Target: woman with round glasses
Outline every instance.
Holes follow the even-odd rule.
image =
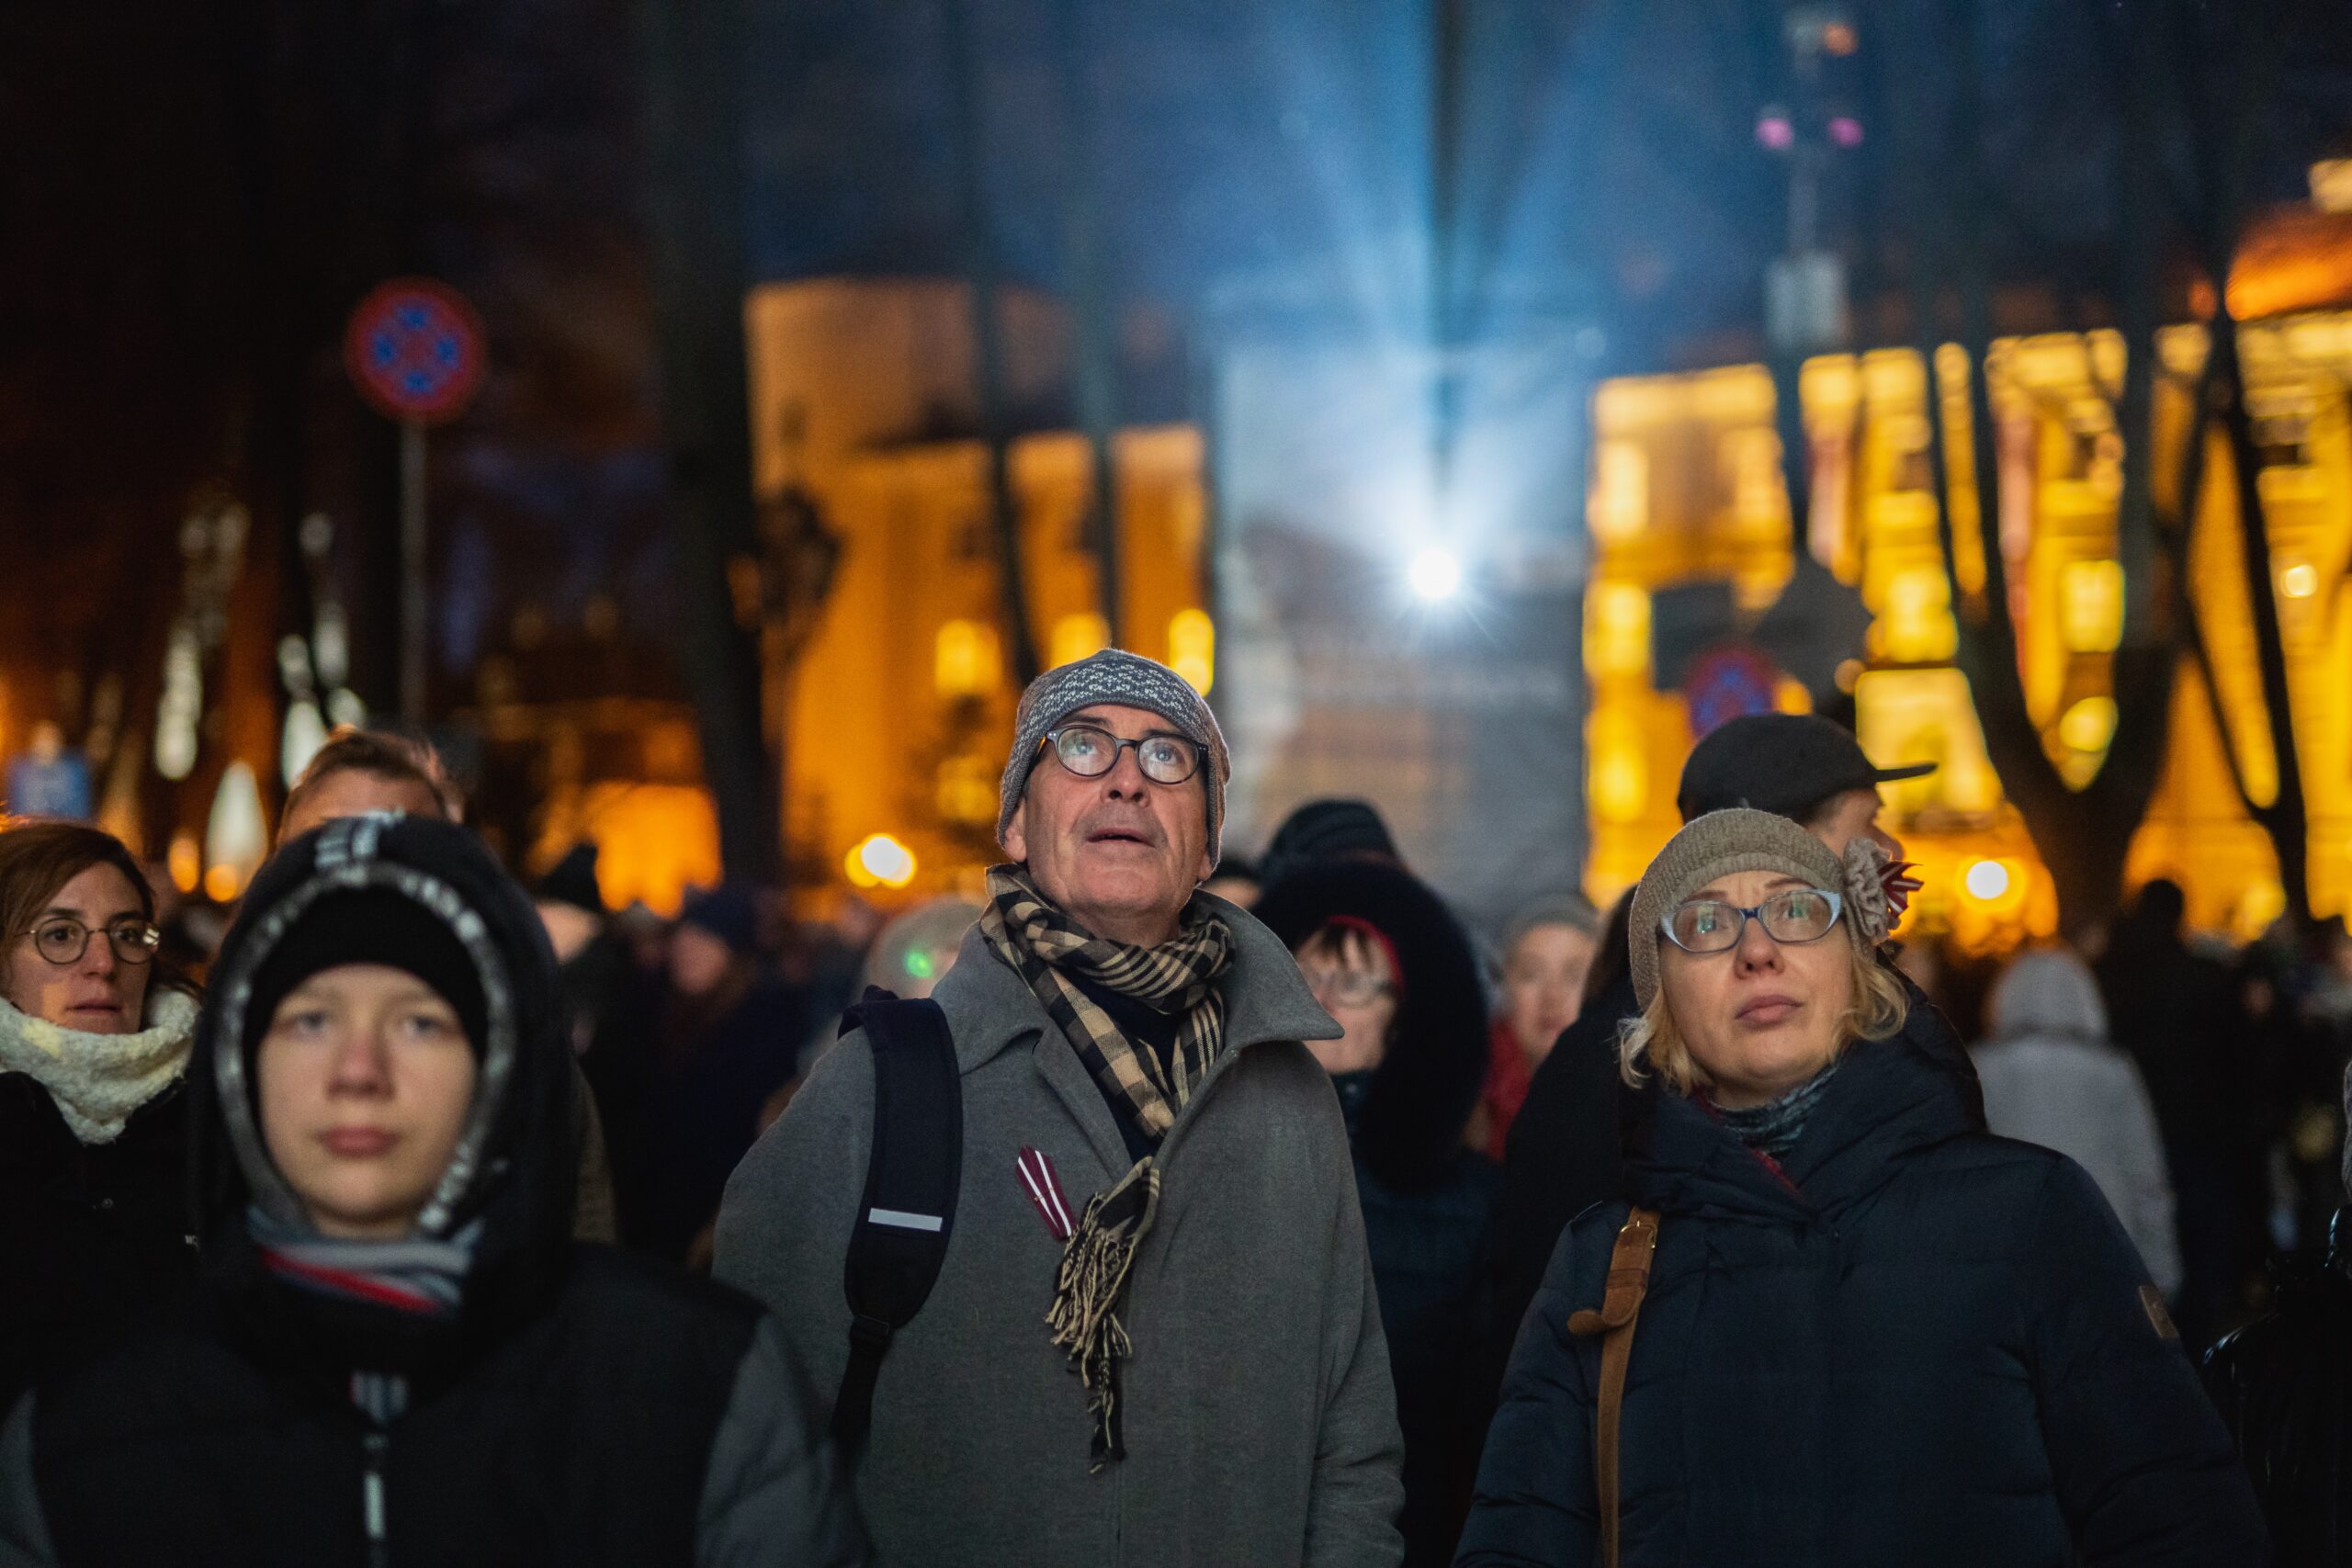
[[[1787,818],[1735,809],[1689,823],[1647,868],[1634,902],[1629,947],[1640,1012],[1623,1033],[1623,1076],[1655,1099],[1645,1141],[1626,1152],[1627,1199],[1587,1210],[1565,1234],[1516,1345],[1458,1562],[1464,1564],[1738,1563],[1753,1565],[2259,1564],[2269,1558],[2250,1491],[2142,1263],[2089,1177],[2059,1154],[1972,1130],[1954,1081],[1902,1038],[1903,996],[1870,956],[1887,932],[1883,894],[1866,857],[1840,857]]]
[[[9,1403],[69,1335],[107,1325],[152,1300],[189,1271],[194,1256],[187,1236],[185,1115],[180,1086],[198,1009],[195,998],[157,972],[153,894],[131,854],[109,834],[76,823],[38,821],[0,829],[0,919],[7,935],[0,982],[0,1404]]]

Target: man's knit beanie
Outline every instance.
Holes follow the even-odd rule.
[[[1699,817],[1681,829],[1646,868],[1635,896],[1628,931],[1631,967],[1638,1001],[1645,1011],[1658,993],[1663,918],[1702,888],[1724,876],[1753,870],[1775,873],[1845,897],[1846,915],[1840,919],[1848,939],[1867,950],[1884,936],[1884,910],[1871,914],[1868,897],[1859,899],[1849,889],[1856,874],[1874,883],[1874,870],[1858,870],[1854,861],[1843,861],[1819,839],[1787,818],[1761,810],[1734,807]]]
[[[1213,865],[1219,856],[1226,783],[1230,777],[1229,756],[1224,736],[1208,705],[1181,674],[1154,660],[1114,648],[1045,672],[1030,684],[1019,705],[1012,750],[1001,781],[998,837],[1001,842],[1022,802],[1045,735],[1074,713],[1098,704],[1145,709],[1161,717],[1202,750],[1207,832],[1206,850]]]

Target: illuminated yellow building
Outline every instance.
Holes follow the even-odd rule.
[[[1882,762],[1939,761],[1936,774],[1887,787],[1890,816],[1927,873],[1913,921],[1980,949],[2055,929],[2055,894],[1988,761],[1965,678],[1956,668],[1951,581],[1973,595],[1985,584],[1970,457],[1966,355],[1947,344],[1934,366],[1951,475],[1955,559],[1949,576],[1937,526],[1927,367],[1908,349],[1822,357],[1807,364],[1799,381],[1814,480],[1809,543],[1817,559],[1858,592],[1873,617],[1862,666],[1849,671],[1861,743]],[[1770,378],[1761,366],[1609,382],[1597,394],[1589,517],[1595,553],[1588,599],[1589,892],[1607,899],[1630,884],[1675,827],[1674,785],[1691,739],[1680,694],[1657,690],[1649,671],[1651,596],[1690,578],[1727,578],[1741,606],[1770,601],[1794,566]],[[2125,350],[2113,332],[1999,340],[1990,355],[1989,389],[1996,423],[1999,528],[2028,705],[2055,767],[2078,786],[2097,773],[2117,725],[2109,667],[2123,628],[2123,574],[2115,554],[2123,451],[2113,411]],[[2352,314],[2324,312],[2250,324],[2240,332],[2249,404],[2266,462],[2258,480],[2265,502],[2311,830],[2310,889],[2316,914],[2352,908]],[[2169,874],[2184,883],[2197,923],[2251,935],[2282,907],[2270,842],[2243,809],[2197,670],[2184,663],[2165,774],[2130,855],[2131,880]],[[2247,788],[2260,800],[2276,791],[2245,590],[2230,450],[2214,429],[2191,540],[2191,592]],[[2168,508],[2206,334],[2189,325],[2160,333],[2154,446],[2157,504]]]
[[[814,498],[842,547],[831,591],[783,697],[787,846],[797,871],[888,897],[972,886],[993,859],[999,781],[1018,695],[1004,647],[996,549],[988,517],[985,447],[977,439],[925,437],[940,411],[969,400],[970,358],[965,293],[954,283],[823,280],[760,288],[749,301],[757,481],[767,495],[795,484]],[[1202,604],[1205,501],[1203,441],[1193,427],[1178,425],[1125,429],[1116,436],[1125,646],[1172,664],[1205,690],[1214,682],[1214,630]],[[1020,436],[1010,451],[1033,638],[1046,666],[1082,658],[1106,645],[1094,558],[1087,541],[1091,457],[1081,434],[1056,430]],[[1060,317],[1038,297],[1009,291],[1001,303],[1012,397],[1032,400],[1064,377]]]

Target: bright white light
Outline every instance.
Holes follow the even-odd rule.
[[[1425,600],[1435,602],[1450,598],[1459,590],[1462,581],[1461,564],[1452,553],[1442,548],[1432,547],[1421,551],[1411,562],[1408,575],[1409,584],[1415,593]]]
[[[1970,865],[1964,874],[1963,884],[1968,893],[1977,900],[1988,903],[2001,898],[2010,888],[2010,874],[1998,861],[1987,859],[1978,861]]]

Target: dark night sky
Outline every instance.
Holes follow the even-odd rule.
[[[209,6],[36,2],[0,8],[0,513],[9,567],[0,584],[0,668],[153,666],[177,571],[168,543],[195,489],[221,482],[273,518],[323,505],[347,525],[342,569],[362,622],[362,687],[379,693],[391,442],[346,390],[334,355],[345,311],[370,281],[400,269],[435,270],[471,293],[490,324],[498,372],[479,408],[440,441],[436,501],[454,585],[441,629],[458,662],[492,645],[526,598],[566,619],[599,589],[619,591],[627,624],[650,643],[668,615],[628,0],[229,0]],[[1426,319],[1430,284],[1432,34],[1427,7],[1321,0],[984,0],[975,9],[991,227],[1011,277],[1057,287],[1072,146],[1058,40],[1074,14],[1113,307],[1180,357],[1304,278],[1341,330],[1388,331]],[[1753,343],[1763,259],[1781,243],[1783,167],[1753,140],[1756,108],[1784,92],[1772,5],[1474,0],[1464,56],[1453,231],[1462,321],[1502,332],[1522,310],[1603,326],[1610,369],[1688,362]],[[797,0],[756,8],[749,53],[752,269],[758,277],[947,270],[956,265],[957,188],[945,35],[933,0]],[[2081,304],[2111,283],[2116,101],[2110,6],[1995,6],[1984,142],[2004,187],[1991,243],[1996,266]],[[1858,291],[1899,291],[1902,129],[1937,115],[1951,75],[1926,32],[1947,6],[1916,1],[1864,9],[1864,50],[1834,82],[1871,133],[1830,180],[1831,224],[1851,244]],[[2310,157],[2352,150],[2352,48],[2343,6],[2312,6],[2264,118],[2253,186],[2262,201],[2297,200]],[[2178,186],[2190,171],[2176,117],[2154,150]],[[1130,366],[1144,402],[1182,381]],[[289,621],[303,608],[290,577],[277,596]]]

